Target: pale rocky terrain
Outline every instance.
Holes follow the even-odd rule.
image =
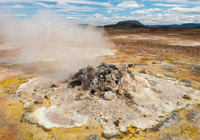
[[[79,127],[90,122],[94,122],[96,121],[102,125],[105,137],[113,137],[118,136],[119,132],[127,132],[127,127],[131,125],[144,130],[147,129],[152,129],[159,124],[162,124],[156,129],[163,129],[172,125],[179,121],[179,117],[169,118],[171,117],[168,113],[178,109],[182,109],[189,105],[192,105],[193,102],[200,99],[200,92],[191,88],[180,85],[176,79],[161,79],[129,70],[125,67],[118,67],[114,65],[108,65],[103,63],[96,68],[88,67],[81,70],[66,81],[52,84],[48,83],[48,80],[42,77],[34,79],[20,86],[16,94],[16,97],[26,97],[29,93],[33,94],[33,97],[27,98],[23,100],[24,104],[24,108],[32,108],[35,102],[40,102],[43,98],[48,97],[51,103],[51,107],[41,107],[32,112],[24,113],[23,120],[31,123],[35,123],[42,126],[46,129],[50,129],[54,127],[64,127],[66,128]]]
[[[150,32],[145,30],[145,32],[136,30],[132,32],[108,30],[106,36],[115,43],[115,47],[111,50],[105,50],[103,58],[104,63],[100,63],[96,66],[89,66],[73,72],[58,79],[43,73],[38,74],[34,67],[36,65],[46,67],[46,65],[40,64],[29,65],[17,64],[8,64],[5,60],[12,58],[18,54],[18,51],[4,44],[0,51],[1,57],[0,74],[0,103],[1,107],[0,112],[0,139],[5,140],[18,140],[23,139],[28,140],[49,139],[47,140],[64,139],[74,140],[79,139],[93,140],[104,139],[121,139],[182,140],[198,140],[200,133],[200,70],[200,57],[199,34],[198,30],[168,30]]]

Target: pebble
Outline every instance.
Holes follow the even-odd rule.
[[[110,91],[106,92],[104,94],[104,99],[107,100],[111,100],[115,98],[115,95]]]
[[[87,140],[100,140],[100,139],[97,135],[93,134],[94,135],[89,136]]]

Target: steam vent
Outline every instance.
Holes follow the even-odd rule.
[[[40,77],[31,79],[19,86],[18,90],[15,94],[13,98],[23,98],[23,108],[28,111],[22,115],[21,120],[23,122],[27,122],[31,124],[37,124],[47,131],[60,128],[65,129],[82,127],[84,126],[89,129],[102,129],[101,135],[102,139],[111,139],[122,138],[126,135],[139,135],[146,136],[163,130],[180,123],[181,119],[180,112],[186,108],[192,108],[195,101],[199,100],[199,91],[193,89],[182,85],[175,80],[163,79],[154,77],[143,72],[137,72],[128,69],[135,66],[130,64],[122,65],[116,65],[103,63],[95,68],[91,66],[81,69],[77,72],[64,80],[58,81],[49,81],[45,78]],[[199,119],[200,111],[196,111],[190,110],[197,126],[200,126]],[[97,135],[90,135],[96,139],[101,137]],[[200,107],[195,104],[196,109]]]

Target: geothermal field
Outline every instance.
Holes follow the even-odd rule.
[[[129,27],[125,26],[119,26],[93,27],[86,25],[74,25],[60,19],[54,18],[48,19],[32,18],[34,19],[6,20],[1,24],[0,33],[0,140],[103,140],[108,139],[139,140],[199,140],[200,132],[200,29],[194,28]]]

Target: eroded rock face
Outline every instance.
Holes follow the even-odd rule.
[[[200,93],[188,87],[182,86],[178,84],[178,81],[160,79],[144,74],[128,70],[127,68],[109,64],[104,64],[104,63],[95,68],[89,66],[80,70],[65,81],[51,82],[47,79],[41,77],[30,81],[24,85],[20,86],[19,90],[16,95],[16,96],[20,95],[21,98],[26,98],[26,100],[23,100],[25,104],[43,98],[48,99],[51,103],[51,107],[41,107],[42,103],[31,112],[26,113],[23,117],[23,120],[32,123],[36,123],[48,129],[55,127],[64,127],[68,128],[81,126],[90,122],[99,122],[102,126],[104,130],[104,135],[110,137],[119,136],[119,131],[126,132],[126,127],[131,125],[143,129],[163,129],[178,122],[180,120],[174,115],[172,111],[183,108],[187,105],[200,98]],[[29,99],[24,96],[30,93],[34,93]],[[184,95],[190,96],[190,101],[183,98]],[[169,112],[172,112],[172,117],[169,117]],[[53,84],[57,86],[50,86]]]

